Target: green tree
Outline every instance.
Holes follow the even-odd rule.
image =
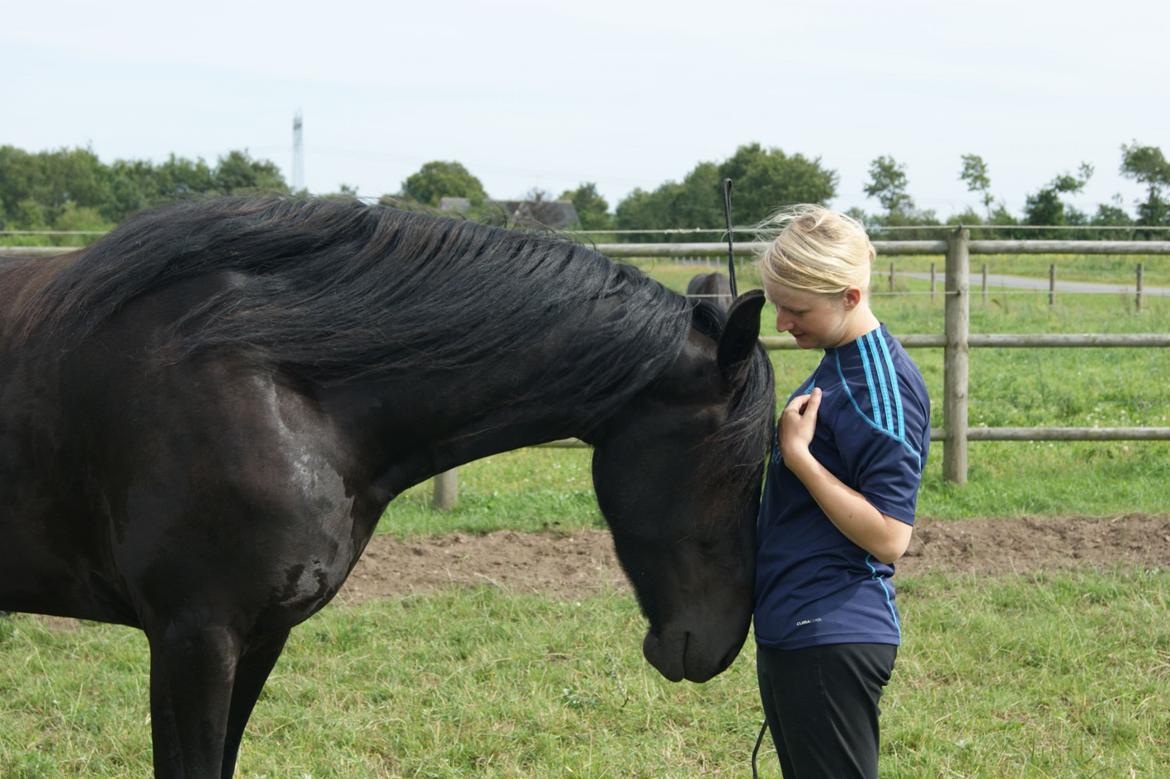
[[[487,197],[481,182],[460,163],[453,161],[431,161],[422,165],[420,169],[403,181],[401,196],[429,206],[438,206],[441,197],[463,197],[469,199],[473,206],[481,204]]]
[[[43,152],[32,154],[11,146],[2,146],[0,151],[0,219],[19,227],[33,214],[43,223],[52,224],[68,205],[93,208],[101,207],[107,195],[105,167],[91,150],[78,148]]]
[[[989,218],[991,218],[994,199],[990,192],[990,181],[988,167],[984,160],[979,155],[971,154],[965,154],[961,156],[962,166],[959,178],[967,184],[968,191],[980,194],[981,200]]]
[[[269,191],[287,192],[288,188],[275,164],[269,161],[254,161],[245,152],[231,151],[228,156],[220,159],[217,167],[214,171],[200,158],[193,160],[170,155],[167,161],[158,165],[153,171],[154,185],[153,198],[172,200],[219,191],[228,194],[241,190],[254,189]]]
[[[1081,213],[1066,207],[1060,196],[1081,191],[1093,174],[1093,166],[1086,162],[1082,162],[1076,175],[1066,173],[1057,176],[1045,187],[1026,197],[1024,224],[1035,225],[1056,225],[1073,224],[1083,221]]]
[[[1138,224],[1145,226],[1170,224],[1170,205],[1163,196],[1163,188],[1170,188],[1170,163],[1165,158],[1160,148],[1153,146],[1140,146],[1136,140],[1131,144],[1122,146],[1122,160],[1120,171],[1123,176],[1137,181],[1147,187],[1146,201],[1137,204]]]
[[[269,160],[253,160],[246,151],[233,150],[219,159],[212,176],[216,190],[224,194],[242,194],[252,192],[270,192],[289,193],[289,188],[278,167]],[[183,186],[191,181],[193,177],[197,182],[200,172],[201,159],[198,163],[178,165],[173,172],[177,175],[172,181],[172,185],[186,193]]]
[[[597,191],[596,184],[592,182],[583,182],[575,190],[566,190],[558,199],[571,201],[578,215],[582,228],[588,230],[602,230],[610,227],[612,220],[607,201]]]
[[[1099,204],[1097,210],[1092,219],[1092,224],[1104,226],[1132,226],[1135,222],[1122,206],[1123,199],[1119,193],[1114,198],[1113,204]]]
[[[906,191],[908,182],[904,165],[899,163],[891,156],[882,155],[876,158],[871,162],[869,170],[870,181],[864,186],[864,191],[867,196],[876,198],[889,215],[909,213],[914,209],[913,201]]]
[[[11,227],[16,229],[37,230],[50,228],[50,222],[47,216],[45,207],[39,202],[32,198],[24,198],[15,204],[8,213],[12,223]]]
[[[192,160],[172,155],[158,166],[146,160],[116,160],[109,165],[103,164],[92,150],[79,148],[29,153],[12,146],[1,146],[0,151],[0,221],[13,228],[54,227],[61,229],[93,229],[91,225],[107,225],[118,222],[134,211],[179,199],[201,195],[244,193],[258,191],[288,193],[288,188],[277,166],[270,161],[253,159],[244,151],[233,151],[220,159],[214,170],[201,159]]]
[[[96,207],[102,205],[105,195],[104,166],[91,149],[74,148],[39,155],[41,162],[41,182],[44,189],[39,199],[51,211],[54,221],[68,204],[83,207]]]
[[[756,142],[739,147],[731,157],[721,163],[699,162],[680,182],[668,181],[651,191],[636,189],[620,202],[615,210],[614,224],[620,229],[671,228],[717,228],[724,223],[721,181],[726,177],[732,178],[735,184],[734,217],[737,224],[749,224],[761,221],[781,206],[804,202],[825,203],[836,194],[837,173],[823,166],[819,158],[810,159],[799,154],[788,155],[778,149],[766,149]],[[660,236],[635,236],[629,240],[646,241],[662,240]]]
[[[154,166],[148,160],[115,160],[107,169],[107,188],[108,192],[106,204],[102,210],[103,216],[113,221],[119,221],[130,213],[144,208],[159,201]]]
[[[0,222],[10,229],[33,229],[30,219],[42,223],[44,219],[41,205],[32,194],[33,182],[37,177],[33,156],[15,146],[5,145],[0,147]]]
[[[636,188],[619,202],[615,209],[614,220],[615,226],[619,229],[627,230],[634,229],[646,229],[651,225],[658,226],[660,218],[665,218],[658,208],[660,197],[654,192],[650,192],[640,188]],[[638,236],[627,236],[628,241],[641,242],[657,240],[662,236],[655,237]]]
[[[1121,195],[1117,193],[1110,203],[1099,204],[1096,210],[1088,220],[1089,225],[1112,228],[1134,226],[1134,220],[1130,214],[1126,212],[1123,206],[1124,201]],[[1133,233],[1128,233],[1112,229],[1083,231],[1078,237],[1090,240],[1111,240],[1132,237]]]
[[[782,206],[800,203],[826,203],[835,196],[838,177],[836,172],[823,167],[820,157],[808,158],[798,153],[789,155],[777,148],[763,148],[758,142],[739,146],[733,155],[718,166],[719,179],[730,178],[734,181],[734,220],[741,225],[760,222]],[[702,226],[715,226],[723,221],[722,196],[719,182],[715,181],[713,189],[714,214],[707,218],[715,220]]]

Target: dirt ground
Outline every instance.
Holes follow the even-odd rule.
[[[610,536],[605,531],[589,530],[569,533],[556,532],[532,534],[503,531],[485,535],[457,534],[401,542],[385,535],[374,538],[338,598],[341,603],[358,603],[371,599],[431,591],[446,587],[490,584],[513,592],[540,593],[569,598],[627,586],[614,556]],[[979,573],[985,575],[1105,568],[1162,568],[1170,565],[1170,516],[1131,514],[1107,518],[992,518],[945,522],[920,519],[907,554],[896,566],[901,577],[930,572]]]

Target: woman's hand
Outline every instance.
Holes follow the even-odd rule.
[[[804,457],[808,456],[811,442],[814,434],[817,415],[821,398],[821,388],[814,388],[811,394],[798,396],[792,399],[782,412],[780,420],[780,445],[782,459],[792,468]]]

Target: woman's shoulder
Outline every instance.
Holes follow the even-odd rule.
[[[842,423],[862,423],[871,430],[883,432],[897,438],[904,438],[908,427],[917,427],[929,418],[929,399],[921,372],[894,336],[883,326],[867,333],[855,341],[838,348],[833,355],[833,368],[840,386],[842,407],[850,412],[843,415]]]

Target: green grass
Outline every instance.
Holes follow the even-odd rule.
[[[575,602],[514,595],[485,588],[390,600],[350,609],[331,608],[297,629],[258,706],[244,743],[239,777],[745,776],[759,718],[751,643],[729,672],[702,686],[664,682],[639,656],[643,623],[629,595],[602,595]],[[883,777],[1004,776],[1163,776],[1170,751],[1170,572],[1134,572],[986,579],[933,576],[902,581],[899,596],[906,634],[892,683],[883,699]],[[64,632],[29,616],[0,621],[0,775],[5,777],[140,776],[149,774],[147,654],[143,636],[125,628],[87,624]],[[773,752],[764,750],[765,776],[778,776]]]

